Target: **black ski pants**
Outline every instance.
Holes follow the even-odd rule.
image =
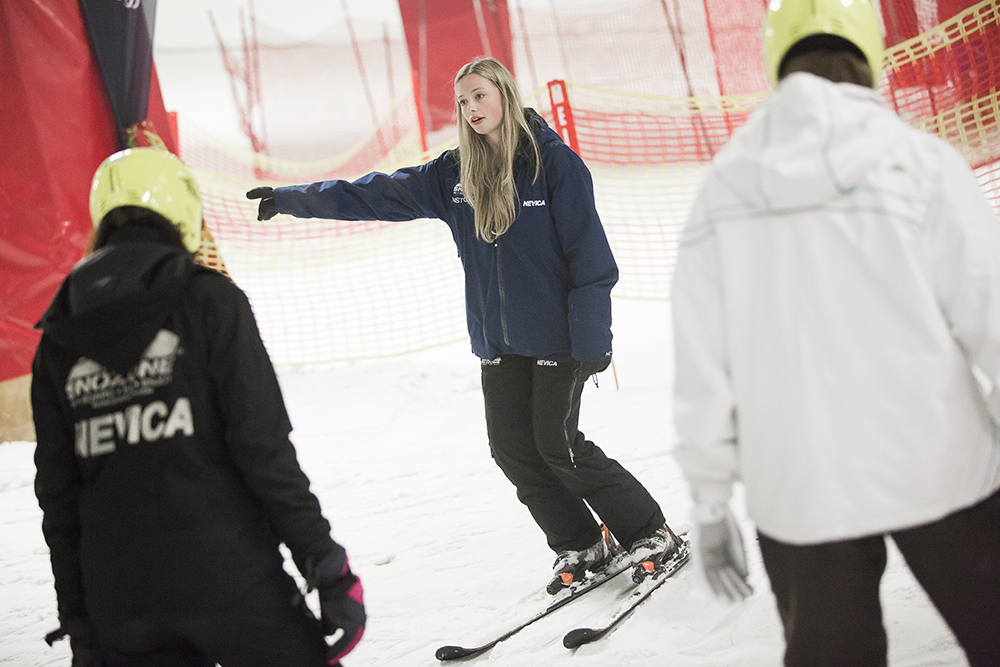
[[[782,543],[758,532],[762,555],[783,625],[787,645],[784,664],[789,667],[884,667],[887,663],[887,642],[878,590],[887,559],[884,535],[813,545],[799,546]],[[914,575],[941,614],[965,652],[971,667],[1000,667],[1000,491],[976,505],[929,524],[889,533]]]
[[[666,523],[660,507],[638,480],[615,460],[609,458],[577,429],[582,393],[587,377],[580,361],[552,362],[514,355],[505,355],[496,360],[482,362],[482,382],[489,442],[494,460],[516,488],[518,498],[527,508],[546,536],[548,545],[555,551],[587,549],[601,538],[600,528],[590,508],[627,549],[636,540],[651,535]]]

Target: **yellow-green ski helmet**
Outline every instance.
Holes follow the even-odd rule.
[[[108,212],[121,206],[137,206],[151,210],[163,216],[178,228],[186,248],[194,254],[201,246],[203,220],[201,198],[195,179],[181,160],[169,152],[155,148],[140,147],[123,150],[111,155],[98,167],[93,178],[90,195],[90,211],[94,227],[98,226]]]
[[[810,36],[825,34],[843,38],[860,49],[872,70],[875,86],[879,82],[882,66],[884,44],[878,16],[870,0],[770,0],[765,21],[764,40],[764,53],[769,76],[773,84],[777,83],[781,62],[795,44]]]

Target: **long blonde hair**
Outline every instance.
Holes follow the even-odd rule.
[[[535,159],[534,180],[538,177],[541,161],[538,145],[525,117],[517,84],[510,72],[497,59],[485,57],[474,60],[461,68],[455,78],[455,85],[467,75],[476,74],[493,83],[499,89],[503,104],[503,116],[500,126],[500,139],[496,147],[483,135],[478,134],[465,120],[456,97],[458,126],[460,169],[460,180],[464,197],[473,208],[477,237],[492,243],[509,228],[519,213],[519,201],[514,178],[513,167],[522,135],[527,138]]]

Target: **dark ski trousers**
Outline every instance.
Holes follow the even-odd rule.
[[[187,615],[150,613],[137,615],[131,623],[108,632],[98,629],[102,652],[109,667],[213,667],[217,663],[223,667],[274,667],[280,665],[318,667],[326,665],[326,645],[319,622],[307,607],[294,582],[285,572],[281,571],[274,576],[254,584],[229,608]]]
[[[482,382],[489,442],[494,460],[516,488],[518,498],[527,508],[546,536],[548,544],[554,551],[587,549],[601,538],[600,528],[590,508],[627,549],[636,540],[651,535],[666,523],[660,507],[638,480],[615,460],[609,458],[577,429],[582,393],[587,378],[580,362],[539,362],[533,358],[505,354],[501,359],[482,362]]]
[[[884,667],[887,663],[887,642],[878,590],[887,559],[884,535],[813,545],[799,546],[782,543],[758,532],[761,551],[783,624],[787,646],[784,664],[789,667]],[[1000,491],[976,505],[929,524],[889,533],[914,575],[961,644],[972,667],[1000,667]]]

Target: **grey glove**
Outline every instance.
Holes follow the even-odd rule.
[[[700,523],[696,526],[693,541],[696,554],[708,583],[716,596],[734,602],[742,601],[753,592],[747,581],[748,571],[743,539],[735,519],[727,506],[721,519],[713,522]]]

